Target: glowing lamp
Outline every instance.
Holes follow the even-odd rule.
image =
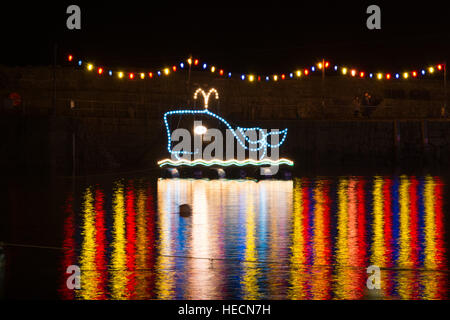
[[[301,75],[301,71],[297,71],[296,73],[297,77],[300,77]]]
[[[413,77],[416,77],[417,76],[417,72],[415,71],[413,71],[412,74]]]
[[[182,61],[180,64],[180,68],[184,69],[182,68],[184,68],[184,63]]]
[[[404,73],[403,74],[403,78],[406,79],[408,78],[408,73],[406,72]]]
[[[194,61],[194,65],[198,65],[199,61],[200,60],[196,59]]]
[[[338,66],[336,64],[334,67],[335,72],[336,71],[338,70]]]
[[[259,77],[258,75],[258,81],[262,80],[261,79],[260,75]]]
[[[325,68],[328,68],[329,66],[329,62],[325,62]]]
[[[381,80],[383,75],[381,74],[383,73],[378,73],[377,76],[378,79]]]
[[[173,66],[172,69],[175,73],[177,69],[177,67],[175,66]]]
[[[371,78],[373,78],[373,73],[370,73],[369,76]]]
[[[112,76],[113,73],[112,70],[109,70],[108,74],[109,72],[109,76]]]
[[[421,73],[423,75],[425,75],[426,71],[424,70],[422,70]]]
[[[245,75],[241,75],[241,80],[245,80]]]
[[[437,65],[437,69],[440,70],[442,69],[442,67],[439,63],[439,65]]]
[[[93,68],[93,65],[92,64],[88,64],[87,68],[90,72]]]
[[[365,75],[365,73],[364,72],[360,72],[360,76],[362,79]]]
[[[160,76],[161,76],[161,71],[157,71],[157,75]]]
[[[129,74],[129,79],[134,79],[134,74],[132,73]]]
[[[103,73],[103,69],[102,68],[98,68],[98,74],[102,75],[101,74]]]
[[[220,75],[222,76],[224,73],[225,72],[221,69],[219,72]]]
[[[269,76],[266,76],[265,80],[266,78],[266,81],[269,81]]]
[[[319,63],[318,64],[318,68],[321,69],[322,69],[323,66],[321,62]]]
[[[356,70],[352,69],[354,70],[351,70],[351,75],[354,77],[356,74]]]
[[[82,64],[82,60],[79,60],[78,63],[79,66],[83,65]]]
[[[190,57],[187,61],[190,66],[192,64],[192,60]]]
[[[151,72],[148,73],[148,74],[151,79],[153,77],[153,73]]]
[[[283,73],[281,76],[282,81],[283,80],[285,79],[285,75]]]
[[[293,73],[290,73],[290,78],[293,78]]]
[[[206,133],[207,132],[207,128],[205,126],[199,125],[194,128],[194,133],[198,135],[202,135]]]
[[[253,75],[249,75],[249,81],[252,82],[254,81],[254,76]]]
[[[273,78],[274,81],[277,81],[278,80],[278,76],[276,75],[274,75]]]
[[[309,70],[307,69],[305,69],[304,72],[305,75],[308,75],[309,74]]]
[[[429,73],[433,73],[434,72],[434,68],[433,67],[429,67]]]
[[[205,62],[203,65],[203,69],[206,69],[207,68],[207,64]]]
[[[231,77],[231,72],[229,72],[228,75],[228,77]]]
[[[395,76],[396,80],[397,79],[399,78],[399,74],[397,73]]]
[[[211,72],[214,73],[215,71],[215,66],[212,66],[211,68]]]
[[[315,67],[313,65],[311,68],[311,71],[315,72],[313,71],[315,71]]]
[[[391,75],[390,74],[386,74],[386,78],[389,80],[391,77]]]
[[[140,73],[140,78],[143,79],[145,78],[145,73]]]
[[[124,75],[123,72],[119,72],[118,75],[119,78],[123,78]]]
[[[166,68],[163,70],[165,75],[169,75],[170,71],[169,68]]]
[[[345,75],[347,74],[347,68],[343,67],[345,68],[342,68],[342,74]]]
[[[68,56],[68,61],[72,62],[71,61],[73,60],[73,56],[71,55]]]

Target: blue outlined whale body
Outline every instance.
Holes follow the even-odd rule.
[[[268,133],[263,129],[259,127],[248,128],[240,127],[233,128],[225,119],[205,108],[202,110],[175,110],[166,112],[163,117],[167,135],[168,142],[167,147],[169,153],[179,159],[179,156],[183,154],[197,154],[199,151],[190,152],[192,151],[173,151],[172,149],[171,132],[168,120],[168,116],[185,114],[202,115],[210,116],[212,118],[221,121],[232,133],[241,146],[245,149],[251,151],[262,151],[260,158],[262,161],[267,154],[267,148],[278,148],[283,144],[287,136],[287,128],[280,131],[273,131]],[[267,138],[273,135],[281,135],[281,138],[277,144],[270,144]],[[249,131],[255,131],[259,133],[260,139],[251,139],[245,133]],[[250,146],[246,146],[246,141]]]

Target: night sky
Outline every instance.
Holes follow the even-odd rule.
[[[215,3],[159,1],[135,2],[130,1],[85,3],[76,1],[52,3],[36,2],[32,4],[17,1],[10,4],[2,4],[0,21],[2,46],[0,63],[7,65],[51,65],[53,60],[53,47],[57,42],[58,64],[62,64],[68,52],[104,66],[119,67],[156,67],[173,64],[185,59],[191,54],[200,59],[235,72],[278,72],[312,64],[324,58],[333,63],[378,70],[418,68],[428,64],[446,61],[450,52],[450,21],[445,3],[431,2],[395,1],[396,6],[373,2],[359,2],[353,5],[346,1],[323,2],[319,1],[273,2],[220,2],[220,6]],[[66,7],[71,4],[77,4],[81,7],[82,19],[80,31],[66,29]],[[381,30],[367,30],[366,25],[366,7],[371,4],[378,4],[381,8]]]

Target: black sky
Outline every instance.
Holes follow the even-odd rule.
[[[395,1],[395,5],[361,1],[355,4],[345,1],[322,2],[318,1],[274,2],[212,2],[208,3],[190,2],[134,2],[130,1],[110,2],[92,2],[63,1],[56,3],[34,2],[16,2],[1,6],[1,64],[12,65],[47,65],[52,63],[54,42],[58,44],[58,63],[69,53],[88,58],[93,62],[120,67],[151,67],[175,63],[191,54],[232,71],[255,72],[269,72],[311,64],[324,57],[332,62],[373,69],[394,68],[412,68],[446,60],[450,53],[450,22],[445,2],[423,2]],[[82,31],[66,30],[66,7],[71,4],[79,4],[82,12]],[[371,4],[379,4],[382,12],[382,30],[368,30],[366,26],[366,7]]]

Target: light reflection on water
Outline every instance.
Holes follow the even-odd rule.
[[[159,179],[158,183],[123,179],[115,182],[112,190],[104,190],[99,186],[86,186],[78,201],[71,195],[67,197],[63,269],[72,263],[81,266],[81,290],[68,291],[63,278],[60,292],[64,299],[224,299],[231,298],[256,299],[446,299],[448,292],[448,277],[443,210],[443,185],[438,177],[424,176],[377,177],[354,177],[302,179],[282,181]],[[368,290],[366,268],[373,264],[381,267],[381,290]],[[183,219],[178,213],[180,204],[190,204],[194,215]]]

